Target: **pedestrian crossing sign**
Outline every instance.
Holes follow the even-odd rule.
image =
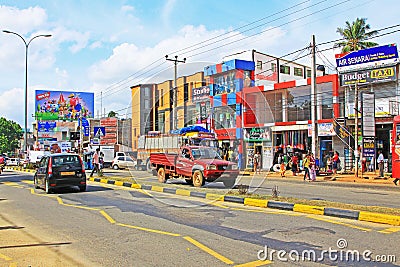
[[[94,137],[96,138],[100,138],[105,136],[105,127],[94,127]]]

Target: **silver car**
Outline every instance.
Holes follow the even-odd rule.
[[[137,162],[130,157],[128,156],[118,156],[114,158],[111,164],[111,167],[116,170],[120,169],[124,169],[126,168],[131,169],[135,169],[137,164]]]

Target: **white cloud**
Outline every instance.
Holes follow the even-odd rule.
[[[8,6],[0,6],[0,25],[2,25],[2,28],[22,34],[27,34],[33,30],[38,28],[39,26],[43,26],[47,20],[47,16],[46,12],[43,8],[37,7],[30,7],[26,9],[19,9],[14,7]]]
[[[24,105],[25,107],[24,98],[25,94],[23,88],[14,88],[9,90],[1,92],[0,95],[0,103],[1,111],[0,116],[3,116],[10,120],[16,121],[18,123],[23,127],[24,117]]]
[[[125,13],[129,13],[134,11],[135,10],[134,6],[127,5],[124,5],[121,7],[121,11]]]

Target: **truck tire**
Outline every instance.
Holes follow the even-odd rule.
[[[223,180],[223,183],[226,188],[233,188],[234,185],[236,181],[235,179],[232,179],[228,180]]]
[[[157,173],[158,179],[159,182],[161,183],[165,183],[166,181],[166,176],[164,168],[159,168]]]
[[[192,176],[193,185],[196,187],[200,187],[204,185],[205,182],[204,179],[203,173],[199,170],[195,170]]]
[[[150,160],[147,160],[145,167],[147,171],[147,172],[152,173],[151,163]]]

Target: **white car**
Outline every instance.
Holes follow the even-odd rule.
[[[18,158],[9,158],[6,163],[8,167],[9,166],[19,166],[20,159]]]
[[[128,156],[118,156],[114,158],[111,164],[111,167],[116,170],[120,169],[124,169],[126,168],[131,169],[135,169],[137,164],[137,162],[130,157]]]

